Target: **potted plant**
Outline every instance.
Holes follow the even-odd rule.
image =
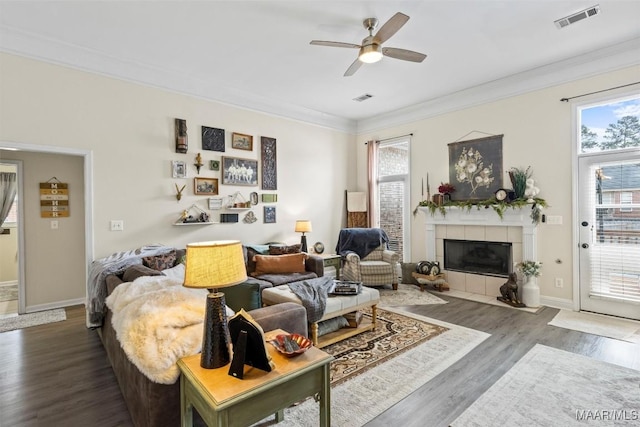
[[[444,199],[443,197],[445,203],[451,201],[451,194],[456,190],[454,186],[452,184],[448,183],[442,183],[442,181],[438,188],[439,193],[444,195]]]
[[[522,286],[522,302],[528,307],[540,307],[540,289],[535,278],[539,277],[541,272],[542,264],[541,262],[526,260],[524,260],[516,265],[517,269],[525,276],[525,280]]]

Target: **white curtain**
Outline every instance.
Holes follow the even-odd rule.
[[[0,230],[14,202],[17,189],[17,174],[14,172],[0,172]]]
[[[378,227],[377,208],[377,184],[378,176],[377,169],[378,163],[377,158],[379,141],[367,141],[368,167],[368,218],[369,227]]]

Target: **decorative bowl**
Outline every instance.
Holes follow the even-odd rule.
[[[303,353],[313,345],[312,341],[302,335],[296,334],[279,334],[272,340],[270,342],[279,352],[288,357],[296,356]]]

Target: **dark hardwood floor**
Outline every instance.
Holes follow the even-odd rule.
[[[67,321],[0,333],[0,427],[35,426],[88,426],[103,427],[132,425],[125,404],[97,333],[85,328],[84,306],[67,308]],[[547,324],[557,313],[556,309],[546,308],[535,314],[450,297],[437,293],[441,297],[448,300],[450,304],[409,307],[412,312],[489,333],[491,337],[455,364],[412,394],[370,422],[367,426],[446,426],[451,422],[508,370],[535,344],[539,343],[640,370],[640,346],[629,343],[548,326]]]

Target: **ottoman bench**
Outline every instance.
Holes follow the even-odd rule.
[[[311,323],[311,339],[316,347],[321,348],[355,335],[375,328],[377,315],[376,307],[380,300],[379,292],[375,289],[367,287],[362,287],[362,292],[356,295],[342,296],[344,295],[336,296],[330,295],[327,300],[325,312],[322,318],[317,322]],[[318,337],[318,323],[330,319],[360,310],[369,307],[372,309],[372,319],[364,318],[357,327],[346,327],[334,332]],[[301,300],[290,290],[288,285],[281,285],[271,288],[267,288],[262,291],[262,296],[263,304],[268,305],[274,305],[283,302],[293,302],[302,305]]]

